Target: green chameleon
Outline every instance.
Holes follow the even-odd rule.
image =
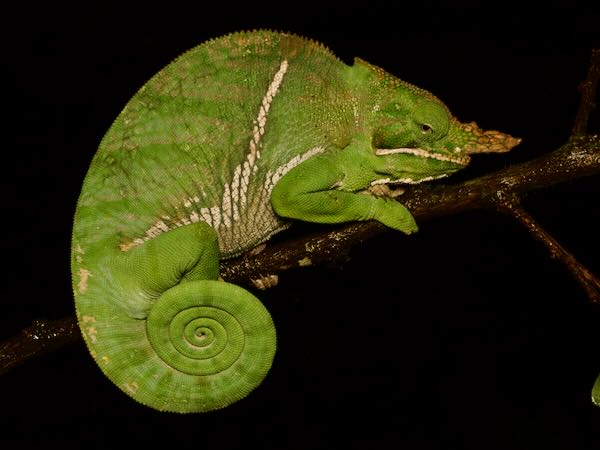
[[[88,171],[77,206],[72,237],[72,275],[78,321],[91,354],[104,373],[124,392],[143,404],[159,410],[178,412],[203,412],[225,407],[245,397],[263,380],[271,366],[276,348],[276,333],[270,315],[256,297],[242,288],[219,280],[219,260],[242,254],[289,226],[289,219],[320,223],[374,220],[408,234],[418,230],[412,215],[401,203],[373,188],[396,183],[413,184],[445,177],[466,166],[472,153],[509,151],[520,140],[495,131],[481,131],[475,123],[461,124],[435,96],[359,59],[348,67],[322,45],[290,34],[259,31],[226,35],[193,48],[160,71],[135,94],[106,133]]]

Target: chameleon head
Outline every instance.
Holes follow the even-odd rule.
[[[372,143],[376,156],[381,158],[385,172],[392,175],[387,183],[417,183],[446,176],[466,166],[470,160],[470,154],[476,153],[507,152],[519,143],[521,139],[496,131],[483,131],[473,122],[464,124],[455,119],[445,105],[430,93],[375,69],[378,78],[379,86],[383,88],[382,101],[374,107]]]

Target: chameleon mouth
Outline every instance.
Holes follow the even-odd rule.
[[[383,156],[395,154],[410,154],[418,157],[434,159],[441,161],[449,162],[463,166],[468,164],[470,160],[469,156],[448,155],[432,152],[418,148],[396,148],[392,149],[376,149],[374,153],[378,156]]]

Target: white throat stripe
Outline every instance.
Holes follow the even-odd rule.
[[[396,148],[394,149],[376,149],[375,154],[378,156],[383,156],[395,154],[409,154],[420,157],[425,158],[429,158],[438,160],[442,161],[446,161],[461,165],[467,165],[469,161],[469,157],[467,156],[445,155],[433,152],[418,148]]]

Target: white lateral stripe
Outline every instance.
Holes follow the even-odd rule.
[[[469,161],[469,157],[452,156],[448,155],[443,155],[438,153],[430,152],[426,150],[418,148],[397,148],[393,149],[376,149],[374,153],[378,156],[382,156],[396,154],[409,154],[414,155],[419,157],[428,158],[434,159],[442,161],[447,161],[462,165],[466,165]]]
[[[254,122],[253,135],[249,145],[249,150],[248,159],[250,163],[250,166],[253,166],[256,159],[260,157],[257,153],[260,145],[260,138],[264,135],[267,118],[272,102],[280,87],[284,76],[288,68],[288,64],[287,60],[283,60],[280,65],[280,66],[268,88],[266,93],[261,102],[257,118]]]
[[[250,185],[252,174],[257,172],[258,169],[257,162],[260,158],[260,150],[262,147],[261,139],[265,132],[268,114],[274,99],[279,90],[288,67],[288,60],[283,60],[273,78],[260,104],[259,110],[257,118],[253,121],[252,136],[249,143],[248,153],[244,162],[235,167],[230,184],[225,185],[222,200],[221,198],[222,217],[217,217],[213,212],[213,218],[222,220],[214,220],[212,225],[216,228],[222,223],[227,228],[231,227],[232,223],[240,219],[240,210],[246,206],[248,189]]]
[[[384,184],[418,184],[429,181],[440,179],[448,176],[448,174],[441,174],[441,175],[425,177],[424,178],[416,179],[405,177],[407,178],[393,179],[389,178],[377,179],[370,183],[371,186],[379,185]]]
[[[235,221],[239,220],[241,211],[246,207],[248,190],[251,182],[251,176],[258,171],[257,162],[260,158],[261,139],[265,132],[268,114],[274,98],[278,92],[288,68],[288,60],[283,60],[269,85],[260,105],[257,118],[253,121],[252,136],[249,143],[248,153],[244,161],[235,167],[230,183],[225,184],[220,205],[216,205],[209,208],[206,207],[190,211],[188,216],[184,216],[178,221],[170,225],[165,224],[161,219],[148,229],[143,237],[135,239],[128,243],[121,244],[121,250],[126,251],[156,237],[161,233],[202,220],[217,230],[222,225],[226,228],[230,228]],[[313,148],[304,155],[297,157],[292,161],[285,166],[295,165],[312,155]],[[193,202],[199,203],[200,197],[185,198],[182,205],[186,208],[193,208]]]
[[[267,174],[265,181],[265,188],[269,195],[273,188],[278,181],[288,172],[293,168],[315,155],[325,152],[325,148],[321,146],[317,146],[308,150],[308,151],[303,154],[298,155],[294,156],[291,160],[284,164],[278,167],[274,172],[270,171]]]

